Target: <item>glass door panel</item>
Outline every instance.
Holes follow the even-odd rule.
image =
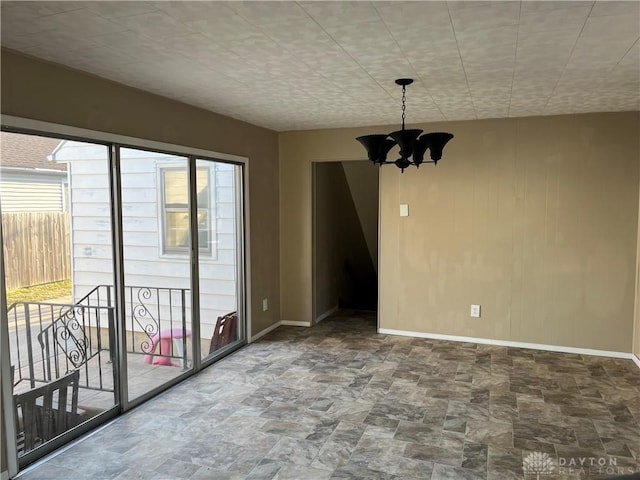
[[[245,339],[242,179],[242,166],[133,148],[2,132],[0,199],[2,222],[3,273],[7,287],[7,324],[1,327],[9,332],[9,353],[19,466],[24,467],[88,429],[119,413],[121,403],[127,408],[194,369],[193,352],[201,352],[201,359],[210,360],[242,344]],[[192,287],[198,291],[198,311],[192,314]],[[122,228],[115,231],[113,213],[122,219]],[[201,334],[194,345],[191,334],[197,330]],[[110,159],[110,149],[117,153],[117,160]],[[196,180],[190,189],[189,178]]]
[[[118,405],[115,359],[115,323],[113,299],[113,258],[109,151],[102,145],[31,135],[2,132],[1,166],[13,167],[3,172],[1,195],[9,341],[18,455],[20,464],[25,464],[46,453],[53,441],[75,427]]]
[[[240,197],[240,166],[207,160],[196,160],[196,188],[198,203],[199,280],[199,309],[201,356],[205,359],[238,342],[243,336],[244,325],[239,292],[239,258],[241,206]]]
[[[128,397],[129,401],[156,389],[192,367],[191,344],[190,248],[188,158],[132,148],[120,148],[120,172],[123,236],[125,324]]]

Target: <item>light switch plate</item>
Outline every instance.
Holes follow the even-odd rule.
[[[269,299],[265,298],[262,300],[262,304],[263,312],[266,312],[268,309],[268,300]]]
[[[480,318],[481,314],[481,306],[478,304],[472,304],[470,310],[470,316],[473,318]]]
[[[403,217],[408,217],[409,215],[409,208],[408,204],[400,204],[400,216]]]

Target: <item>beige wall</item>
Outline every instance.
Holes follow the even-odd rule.
[[[70,69],[17,54],[2,49],[2,113],[32,119],[203,149],[249,158],[250,186],[251,294],[252,335],[257,333],[280,320],[279,294],[278,144],[277,133],[226,117]],[[262,298],[269,298],[269,311],[262,312]]]
[[[640,206],[639,204],[638,231],[636,261],[636,284],[634,320],[633,352],[640,360]],[[640,155],[638,160],[640,163]],[[640,137],[640,132],[637,133]],[[639,196],[639,203],[640,201],[640,194]]]
[[[634,315],[636,240],[638,229],[638,141],[639,116],[638,112],[455,122],[422,126],[427,130],[443,130],[455,133],[441,164],[409,169],[403,174],[391,165],[381,171],[380,328],[630,352]],[[280,136],[281,280],[283,318],[309,321],[311,316],[311,162],[334,161],[364,159],[364,150],[353,138],[361,134],[391,131],[392,127],[287,132]],[[469,319],[470,303],[482,304],[482,319]],[[399,218],[398,204],[409,203],[410,217]]]

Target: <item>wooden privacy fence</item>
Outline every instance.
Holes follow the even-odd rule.
[[[61,212],[31,212],[27,213],[8,213],[2,214],[2,221],[5,261],[5,274],[6,288],[10,289],[35,285],[69,279],[71,275],[69,221],[68,214]]]

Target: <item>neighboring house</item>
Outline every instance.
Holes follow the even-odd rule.
[[[47,158],[61,141],[57,139],[37,136],[2,132],[0,136],[0,202],[3,213],[32,212],[61,212],[66,211],[68,202],[67,189],[67,168],[65,164],[51,161]]]
[[[187,325],[190,321],[190,254],[188,246],[188,178],[185,158],[141,150],[123,149],[121,168],[124,246],[124,266],[127,309],[127,330],[143,331],[152,317],[161,321],[160,329],[180,327],[181,314],[186,313]],[[99,285],[113,285],[111,205],[108,175],[107,149],[101,145],[72,141],[63,141],[51,156],[54,161],[69,168],[73,296],[76,302]],[[198,160],[197,174],[200,257],[200,291],[202,338],[210,337],[217,317],[237,309],[235,183],[236,179],[234,165]],[[135,307],[141,301],[150,310],[148,315],[136,316]],[[169,288],[185,290],[184,305],[178,291],[167,292]],[[138,286],[152,289],[148,299]]]
[[[0,204],[4,237],[5,269],[5,284],[8,289],[26,287],[68,279],[70,275],[70,258],[68,244],[68,223],[66,215],[68,208],[68,188],[67,165],[50,161],[49,156],[61,141],[54,138],[4,132],[0,134]]]

